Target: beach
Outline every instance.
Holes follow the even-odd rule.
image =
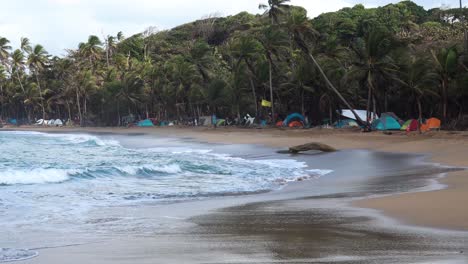
[[[333,165],[335,179],[324,176],[318,181],[292,182],[279,191],[170,204],[156,204],[133,209],[124,207],[102,209],[91,213],[94,228],[103,228],[104,237],[90,237],[82,234],[72,239],[75,244],[64,247],[62,239],[66,240],[67,235],[59,231],[52,235],[57,246],[40,249],[40,256],[24,263],[58,263],[57,259],[70,258],[72,263],[136,263],[152,263],[156,259],[165,263],[273,263],[289,263],[293,261],[332,263],[378,263],[395,263],[395,259],[408,263],[454,260],[466,263],[466,237],[468,212],[460,207],[467,201],[467,171],[455,170],[454,167],[467,167],[468,161],[464,158],[468,152],[467,133],[432,132],[424,135],[417,135],[369,133],[365,134],[355,131],[319,129],[296,130],[220,128],[216,129],[200,128],[32,128],[18,129],[57,133],[93,133],[107,139],[111,138],[136,147],[140,144],[148,145],[151,139],[178,138],[183,140],[178,144],[215,144],[212,148],[235,153],[241,157],[278,157],[274,150],[311,142],[326,143],[340,150],[336,153],[315,156],[301,155],[293,157],[299,161],[307,161],[310,167],[323,169]],[[146,221],[135,236],[128,236],[114,220],[129,214]],[[39,241],[45,234],[37,230],[32,232],[36,238],[25,244]],[[428,162],[451,166],[446,168],[432,165]],[[374,174],[386,177],[373,179]],[[447,173],[446,177],[438,179],[439,175]],[[436,179],[441,183],[428,184]],[[107,228],[115,228],[109,235]],[[147,221],[158,224],[147,226]],[[369,161],[379,164],[374,167]],[[425,244],[419,241],[424,236]]]

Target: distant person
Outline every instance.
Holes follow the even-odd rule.
[[[217,118],[216,114],[213,114],[211,120],[212,118],[212,124],[215,129],[217,126]]]

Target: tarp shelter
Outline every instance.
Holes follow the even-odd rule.
[[[17,119],[9,119],[8,122],[9,124],[14,125],[18,125]]]
[[[294,121],[298,121],[302,122],[303,126],[305,123],[305,117],[298,113],[294,113],[287,116],[287,117],[283,122],[283,126],[289,126],[290,123]]]
[[[419,126],[419,122],[417,120],[413,119],[407,121],[402,125],[401,130],[404,131],[418,131]]]
[[[352,112],[352,111],[348,109],[345,109],[341,111],[341,115],[348,118],[353,120],[357,120],[355,116]],[[365,122],[367,121],[367,113],[369,113],[365,110],[354,110],[361,120]],[[372,121],[374,117],[375,116],[378,120],[379,116],[372,112],[370,113],[371,121]]]
[[[139,122],[138,122],[137,126],[140,127],[152,127],[154,126],[153,122],[149,119],[145,119],[147,120],[143,120]]]
[[[349,119],[345,119],[343,120],[339,120],[339,121],[335,123],[335,127],[338,128],[346,128],[355,127],[359,127],[359,126],[355,120]]]
[[[425,123],[421,125],[421,131],[425,132],[431,130],[439,130],[441,127],[441,120],[436,118],[429,118]]]
[[[388,130],[399,130],[401,129],[401,125],[399,123],[394,117],[384,114],[378,119],[373,121],[372,124],[372,129],[377,130],[383,131]]]

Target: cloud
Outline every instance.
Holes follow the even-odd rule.
[[[9,38],[16,48],[19,44],[20,37],[29,37],[33,43],[42,43],[52,54],[59,55],[64,54],[64,49],[75,48],[79,42],[85,41],[90,34],[101,36],[122,31],[128,36],[142,31],[150,26],[155,26],[161,29],[166,29],[195,20],[212,13],[219,13],[223,15],[231,15],[244,11],[259,13],[258,4],[267,0],[202,0],[196,1],[186,0],[53,0],[16,0],[3,2],[0,20],[0,36]],[[321,13],[333,11],[362,2],[366,5],[381,5],[389,2],[389,0],[367,0],[363,1],[349,0],[291,0],[292,4],[304,6],[308,11],[310,17],[315,17]],[[453,4],[459,0],[419,0],[418,4],[424,4],[428,6],[437,6],[437,3]]]

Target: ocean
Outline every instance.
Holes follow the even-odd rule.
[[[198,260],[229,261],[233,263],[250,263],[250,256],[265,263],[278,259],[307,259],[329,263],[353,260],[358,263],[365,259],[372,263],[413,263],[417,260],[452,258],[464,243],[467,235],[417,229],[401,226],[376,213],[348,206],[348,202],[363,197],[444,188],[434,180],[447,169],[424,162],[424,156],[383,153],[360,150],[340,151],[335,153],[291,156],[276,154],[274,149],[251,145],[212,144],[197,142],[187,138],[173,138],[169,136],[119,135],[94,135],[74,133],[65,134],[11,131],[1,131],[0,139],[0,262],[24,260],[28,263],[50,263],[51,259],[68,258],[75,250],[89,252],[72,259],[70,263],[136,263],[130,256],[152,263],[156,259],[164,263],[199,263]],[[425,238],[425,244],[418,243],[421,237]],[[369,242],[376,248],[369,251]],[[384,251],[390,248],[392,252],[388,254]]]

